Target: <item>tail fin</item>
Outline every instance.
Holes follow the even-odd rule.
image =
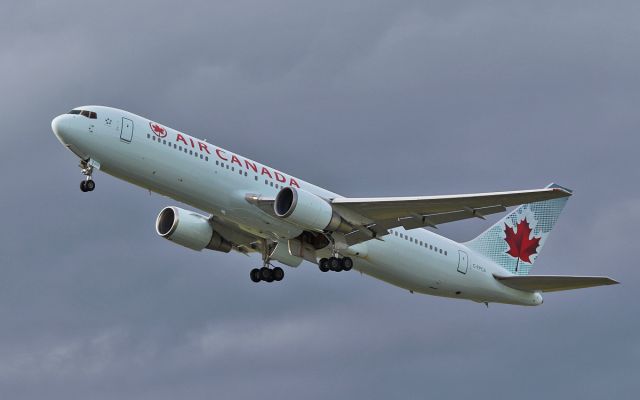
[[[477,237],[466,243],[467,246],[500,265],[512,273],[518,275],[528,275],[536,259],[547,239],[567,201],[568,197],[554,199],[521,205]],[[572,191],[555,184],[550,184],[547,188],[559,188],[570,192]]]

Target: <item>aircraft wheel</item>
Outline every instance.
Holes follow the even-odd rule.
[[[281,281],[284,277],[284,271],[283,269],[279,267],[275,267],[272,271],[272,275],[274,280],[277,281]]]
[[[260,274],[261,280],[265,281],[266,282],[273,282],[274,279],[272,271],[267,267],[262,267],[260,270]]]
[[[350,257],[346,257],[341,260],[341,262],[342,270],[347,271],[351,270],[353,267],[353,261]]]
[[[83,192],[87,192],[86,183],[86,182],[84,179],[82,182],[81,180],[80,186],[80,190]]]
[[[92,180],[90,179],[86,181],[85,184],[86,191],[90,192],[94,190],[95,188],[95,182]]]
[[[338,272],[342,270],[341,265],[340,259],[339,259],[335,257],[331,257],[330,259],[329,257],[329,266],[332,271]]]
[[[259,269],[255,268],[251,270],[250,274],[250,278],[253,282],[257,282],[256,283],[261,281],[261,273]]]
[[[329,264],[329,260],[326,258],[322,258],[319,263],[319,269],[323,272],[328,272],[330,269]]]

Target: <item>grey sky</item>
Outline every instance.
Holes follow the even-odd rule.
[[[561,1],[557,2],[347,1],[239,1],[221,2],[36,2],[0,2],[0,106],[3,227],[0,248],[0,394],[11,399],[113,399],[366,398],[370,399],[474,396],[481,399],[598,398],[637,398],[640,352],[636,233],[640,220],[639,168],[637,158],[640,93],[640,4],[636,2]],[[289,271],[279,285],[254,285],[247,273],[259,260],[236,254],[195,253],[159,239],[152,228],[157,211],[174,202],[98,173],[96,192],[82,195],[76,158],[55,140],[49,120],[73,107],[87,104],[110,105],[146,116],[348,196],[436,194],[533,188],[555,181],[576,190],[533,272],[539,274],[603,274],[619,279],[623,285],[547,295],[543,307],[490,306],[412,294],[356,273],[324,274],[308,263]],[[470,239],[491,222],[467,221],[442,227],[441,232],[458,240]]]

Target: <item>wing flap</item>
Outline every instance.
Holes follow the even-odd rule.
[[[594,276],[555,276],[551,275],[541,276],[530,275],[526,276],[500,276],[494,275],[494,278],[503,284],[514,289],[533,292],[536,291],[548,292],[569,290],[606,285],[618,284],[618,282],[608,277]]]

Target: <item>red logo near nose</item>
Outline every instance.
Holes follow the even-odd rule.
[[[163,138],[167,136],[167,132],[165,128],[158,124],[153,122],[149,122],[150,127],[153,133],[157,136],[161,138]]]

